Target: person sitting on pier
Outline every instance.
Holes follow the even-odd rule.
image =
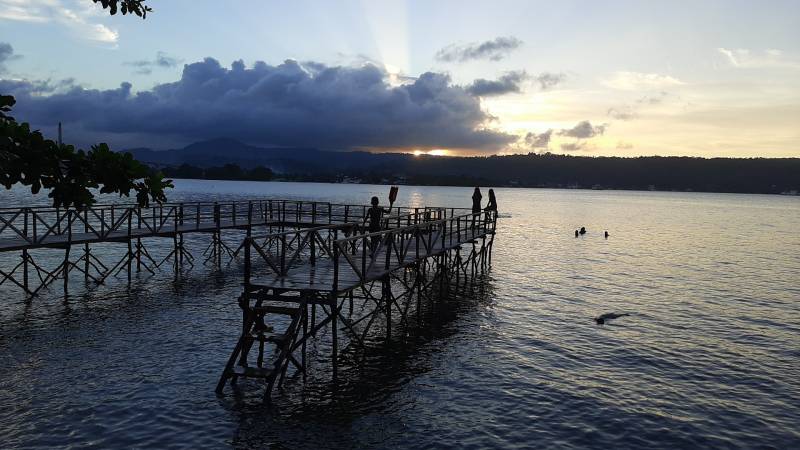
[[[492,211],[496,212],[497,210],[497,204],[495,194],[493,190],[494,189],[489,189],[488,194],[489,198],[487,206],[483,209],[486,211]]]

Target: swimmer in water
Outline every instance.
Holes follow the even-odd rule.
[[[604,324],[608,320],[616,319],[624,316],[628,316],[631,314],[625,313],[621,314],[611,313],[606,313],[594,319],[596,323],[600,325]]]

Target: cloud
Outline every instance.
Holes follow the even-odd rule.
[[[624,150],[629,150],[634,148],[634,145],[631,143],[623,141],[619,141],[616,146],[617,149]]]
[[[497,80],[476,79],[472,84],[466,87],[467,92],[475,96],[485,97],[490,96],[497,96],[512,93],[517,93],[521,92],[520,84],[530,77],[523,71],[513,71],[505,74]]]
[[[436,148],[497,150],[516,140],[516,136],[485,128],[492,117],[481,109],[480,101],[458,86],[453,85],[447,74],[423,73],[413,82],[397,86],[389,85],[387,71],[371,65],[354,68],[320,64],[306,65],[290,60],[274,66],[258,61],[250,69],[241,61],[234,62],[230,68],[223,67],[212,57],[202,61],[185,65],[180,80],[157,85],[151,89],[133,93],[131,83],[122,83],[118,89],[103,90],[87,89],[77,86],[49,95],[35,95],[33,83],[0,81],[0,90],[18,96],[15,116],[39,126],[51,126],[61,120],[73,130],[82,130],[87,139],[119,138],[133,145],[158,146],[159,142],[188,142],[219,137],[231,137],[255,144],[290,146],[310,146],[327,149],[378,148]],[[136,142],[131,142],[132,136],[143,136]]]
[[[667,91],[662,91],[655,94],[650,95],[646,95],[635,101],[640,104],[644,104],[655,105],[663,103],[666,97],[670,95]]]
[[[687,84],[682,81],[670,76],[652,73],[646,73],[623,71],[617,71],[609,79],[603,80],[603,84],[614,89],[627,90],[659,89],[673,86],[677,86]]]
[[[647,109],[650,107],[664,103],[669,98],[681,98],[665,91],[661,91],[654,94],[645,95],[636,100],[631,104],[618,107],[612,107],[607,110],[607,115],[616,120],[628,121],[639,118],[639,114],[642,109]]]
[[[588,121],[581,121],[572,128],[568,129],[563,129],[557,134],[564,136],[580,139],[589,139],[603,134],[608,125],[604,124],[594,126]]]
[[[531,148],[535,149],[546,148],[548,147],[553,133],[553,129],[548,129],[547,131],[538,134],[530,132],[525,135],[524,140],[527,145]]]
[[[139,60],[122,63],[126,65],[135,67],[134,73],[147,75],[151,73],[153,68],[173,68],[178,66],[183,61],[179,59],[168,55],[162,51],[158,51],[154,60]]]
[[[5,64],[9,61],[15,60],[23,57],[14,53],[13,47],[9,44],[4,42],[0,42],[0,74],[5,73],[7,70]]]
[[[607,115],[616,120],[620,120],[625,121],[631,120],[637,117],[638,115],[634,109],[629,106],[619,108],[609,108],[607,111]]]
[[[562,73],[555,73],[543,72],[534,78],[539,84],[541,90],[544,91],[556,86],[566,80],[566,75]]]
[[[570,152],[573,151],[578,151],[585,150],[587,147],[586,143],[582,141],[577,141],[573,143],[564,143],[560,145],[560,148],[564,151]]]
[[[480,43],[473,43],[462,45],[452,44],[438,51],[435,56],[438,61],[447,62],[465,62],[471,60],[487,59],[493,61],[498,61],[504,58],[507,54],[521,46],[524,42],[512,36],[507,37],[498,37],[493,40],[487,41]]]
[[[737,49],[717,48],[717,51],[723,55],[728,63],[734,67],[739,68],[787,68],[796,69],[800,68],[800,61],[788,58],[781,50],[775,49],[768,49],[762,52],[753,51],[746,49]]]
[[[117,31],[97,21],[101,17],[106,17],[106,15],[98,12],[96,7],[87,1],[67,0],[0,0],[0,20],[6,20],[36,23],[58,23],[70,29],[83,38],[95,41],[114,44],[118,41],[119,35]]]

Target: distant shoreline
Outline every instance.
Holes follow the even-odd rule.
[[[691,190],[636,189],[616,188],[568,187],[546,186],[516,186],[484,184],[479,187],[494,188],[523,189],[547,189],[560,190],[599,191],[645,192],[674,193],[726,194],[757,195],[783,196],[786,197],[800,197],[800,192],[788,193],[748,192],[713,191]],[[475,186],[471,184],[450,185],[452,184],[421,184],[399,183],[367,183],[365,182],[359,183],[336,181],[283,179],[279,177],[271,180],[238,179],[216,178],[187,178],[169,177],[175,180],[198,181],[235,181],[258,182],[299,183],[307,183],[330,184],[353,185],[391,186],[395,185],[404,186],[437,187],[464,187],[471,188]]]

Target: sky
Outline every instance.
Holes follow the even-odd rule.
[[[144,20],[128,16],[110,16],[89,0],[0,0],[0,92],[18,98],[13,115],[52,136],[59,121],[64,123],[65,140],[83,146],[104,140],[116,148],[175,148],[203,139],[227,137],[262,146],[314,147],[333,150],[399,151],[448,155],[476,155],[545,152],[590,156],[678,155],[712,157],[800,157],[800,2],[794,1],[491,1],[257,1],[147,0],[154,11]]]

